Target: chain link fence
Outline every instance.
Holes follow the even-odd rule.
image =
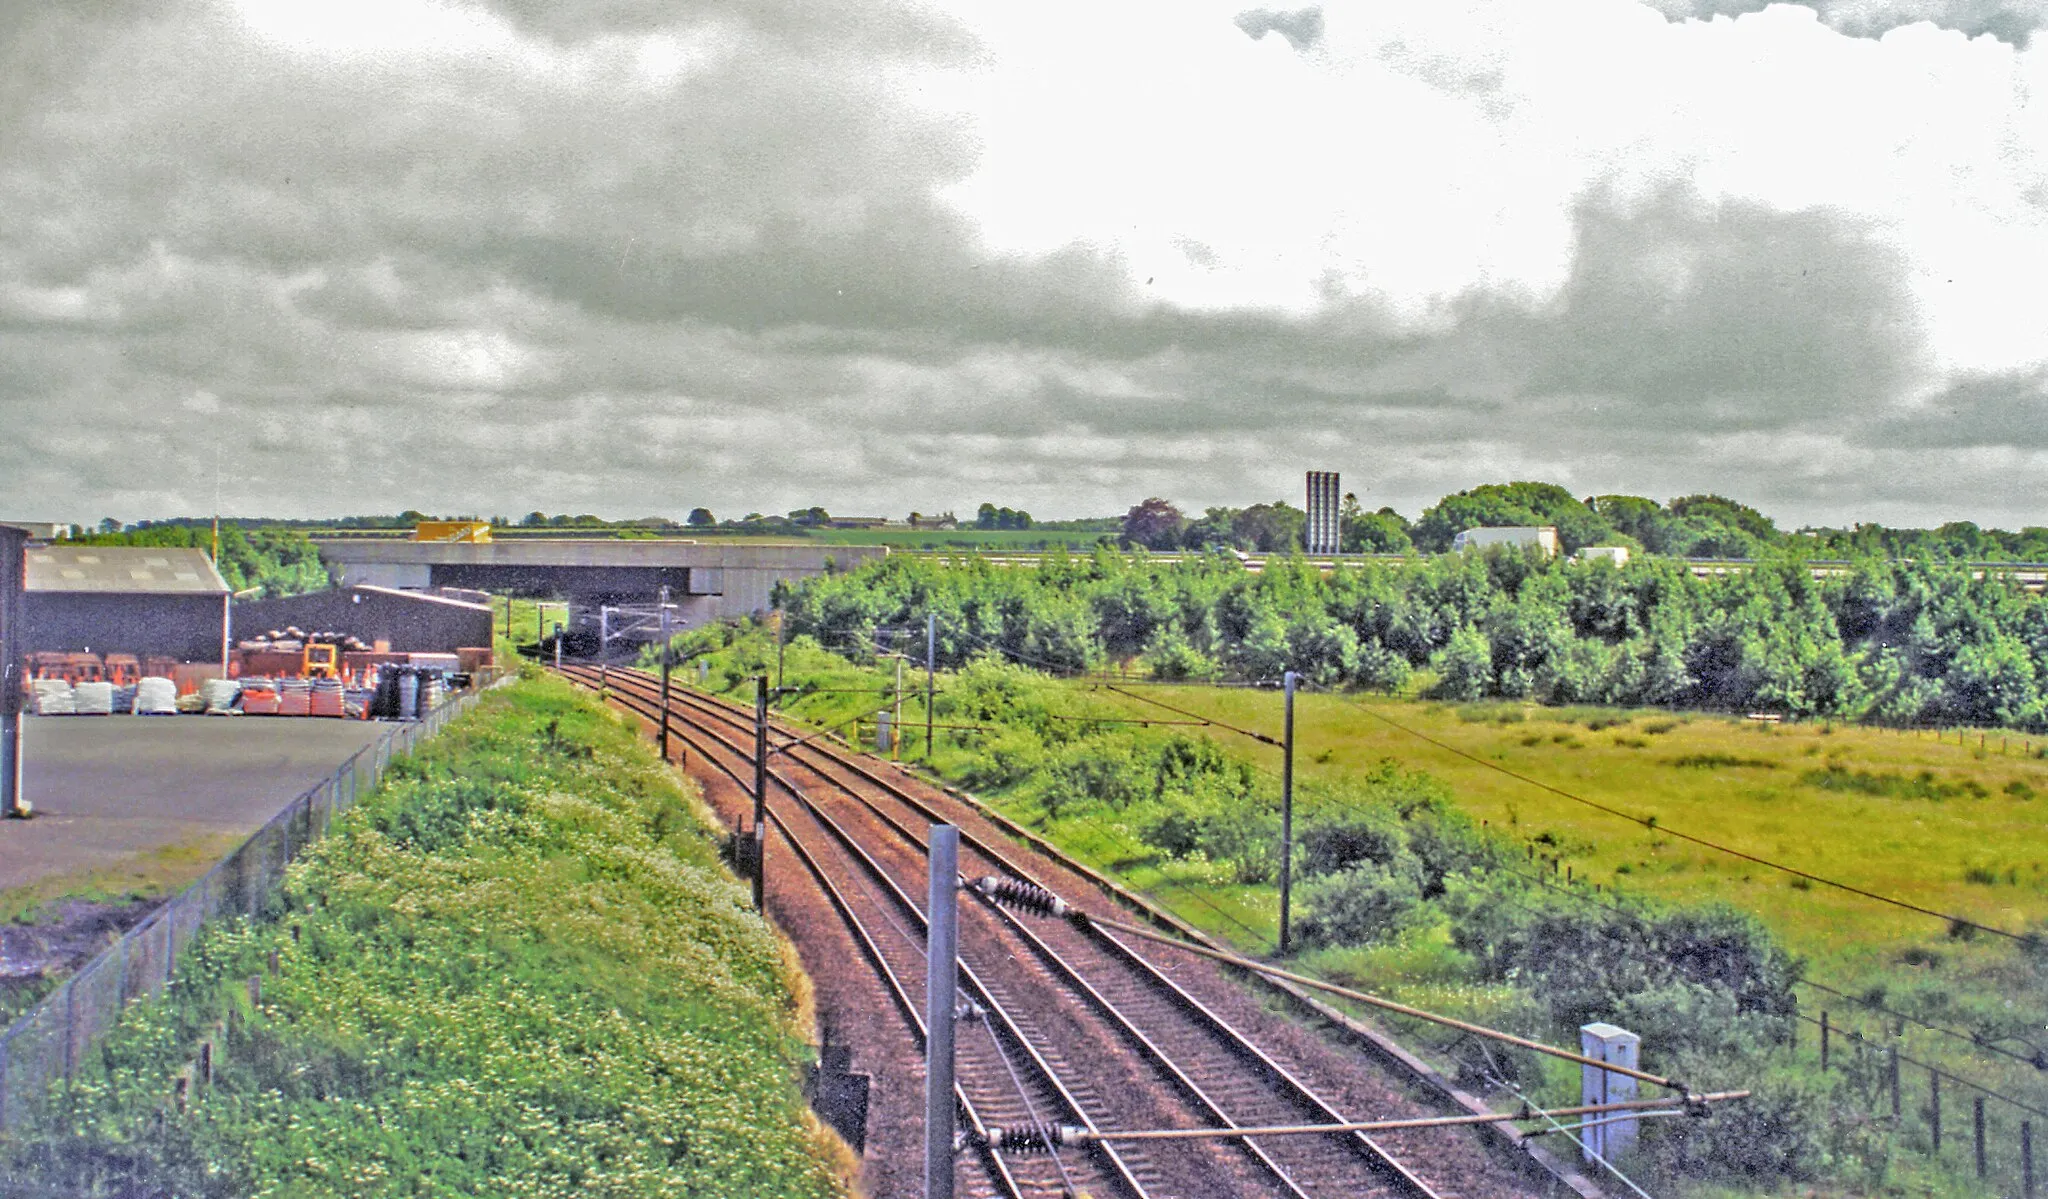
[[[332,820],[374,790],[393,761],[411,753],[419,743],[474,706],[489,680],[480,676],[477,689],[444,702],[418,721],[400,725],[357,753],[325,779],[302,792],[225,859],[114,942],[0,1034],[0,1131],[18,1126],[35,1100],[59,1080],[69,1080],[97,1041],[114,1027],[130,1000],[159,994],[171,977],[178,958],[206,923],[220,916],[259,915],[290,862],[331,827]]]

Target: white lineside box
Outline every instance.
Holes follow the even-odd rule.
[[[1590,1123],[1580,1132],[1587,1160],[1612,1162],[1635,1143],[1639,1121],[1632,1114],[1612,1113],[1587,1116]],[[1589,1058],[1633,1070],[1639,1068],[1640,1036],[1612,1024],[1597,1022],[1581,1026],[1581,1053]],[[1638,1097],[1638,1079],[1587,1065],[1582,1066],[1581,1104],[1586,1105],[1632,1102]]]

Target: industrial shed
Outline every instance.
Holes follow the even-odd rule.
[[[23,649],[29,652],[129,653],[140,657],[167,657],[183,661],[220,661],[230,589],[203,552],[188,548],[56,545],[31,547],[27,552]]]
[[[367,644],[386,643],[393,651],[451,653],[463,648],[490,647],[493,643],[493,611],[488,605],[417,592],[360,584],[336,590],[283,598],[240,603],[234,606],[234,626],[238,637],[249,637],[292,626],[308,632],[335,632],[354,636]]]
[[[1505,546],[1519,549],[1533,547],[1541,549],[1548,557],[1559,553],[1560,545],[1557,529],[1553,526],[1534,526],[1530,527],[1483,527],[1467,529],[1457,534],[1451,546],[1452,552],[1484,549],[1495,546]]]

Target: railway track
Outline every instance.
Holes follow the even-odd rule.
[[[1421,1110],[1363,1062],[1334,1052],[1263,1011],[1204,961],[1149,945],[1144,952],[1100,928],[1027,923],[972,891],[962,891],[960,916],[963,1025],[957,1030],[958,1105],[971,1150],[960,1157],[963,1194],[1016,1197],[1084,1193],[1094,1196],[1398,1196],[1404,1199],[1535,1194],[1544,1189],[1490,1158],[1468,1135],[1436,1133],[1395,1142],[1358,1133],[1147,1144],[1093,1142],[1052,1155],[1012,1155],[985,1144],[992,1131],[1062,1123],[1093,1129],[1328,1123]],[[995,874],[1047,887],[1079,906],[1113,914],[1116,907],[1094,884],[1011,844],[971,807],[845,752],[775,727],[770,732],[769,875],[799,864],[869,965],[882,998],[921,1049],[923,1038],[925,829],[946,822],[961,829],[961,873],[969,879]],[[739,795],[751,791],[753,714],[735,705],[678,688],[665,717],[670,737]],[[656,725],[663,720],[656,681],[642,672],[571,666],[562,672]]]

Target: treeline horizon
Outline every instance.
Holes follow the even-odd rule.
[[[1681,557],[1745,559],[1794,547],[1828,557],[1924,557],[1984,561],[2048,561],[2048,526],[2026,526],[2014,532],[1956,520],[1931,528],[1894,527],[1872,522],[1784,530],[1753,506],[1714,493],[1682,496],[1665,502],[1631,494],[1578,497],[1558,485],[1534,481],[1482,485],[1444,496],[1412,520],[1388,506],[1367,511],[1353,494],[1344,495],[1341,553],[1443,553],[1461,530],[1478,527],[1554,526],[1566,553],[1590,546],[1619,546],[1635,552]],[[1280,554],[1304,546],[1305,511],[1281,499],[1241,507],[1211,506],[1196,515],[1161,497],[1147,497],[1120,515],[1039,521],[1026,511],[983,501],[972,514],[910,512],[901,523],[917,529],[1091,533],[1125,548],[1142,546],[1156,551],[1217,549]],[[819,505],[774,515],[753,512],[722,520],[706,507],[691,508],[681,520],[659,515],[623,518],[535,511],[516,517],[470,513],[435,516],[412,509],[390,515],[362,514],[325,518],[222,517],[222,526],[310,529],[403,529],[423,520],[487,520],[499,528],[724,531],[802,535],[838,521],[876,519],[836,515]],[[72,525],[73,535],[212,524],[213,517],[177,517],[124,523],[108,516],[95,526]]]

